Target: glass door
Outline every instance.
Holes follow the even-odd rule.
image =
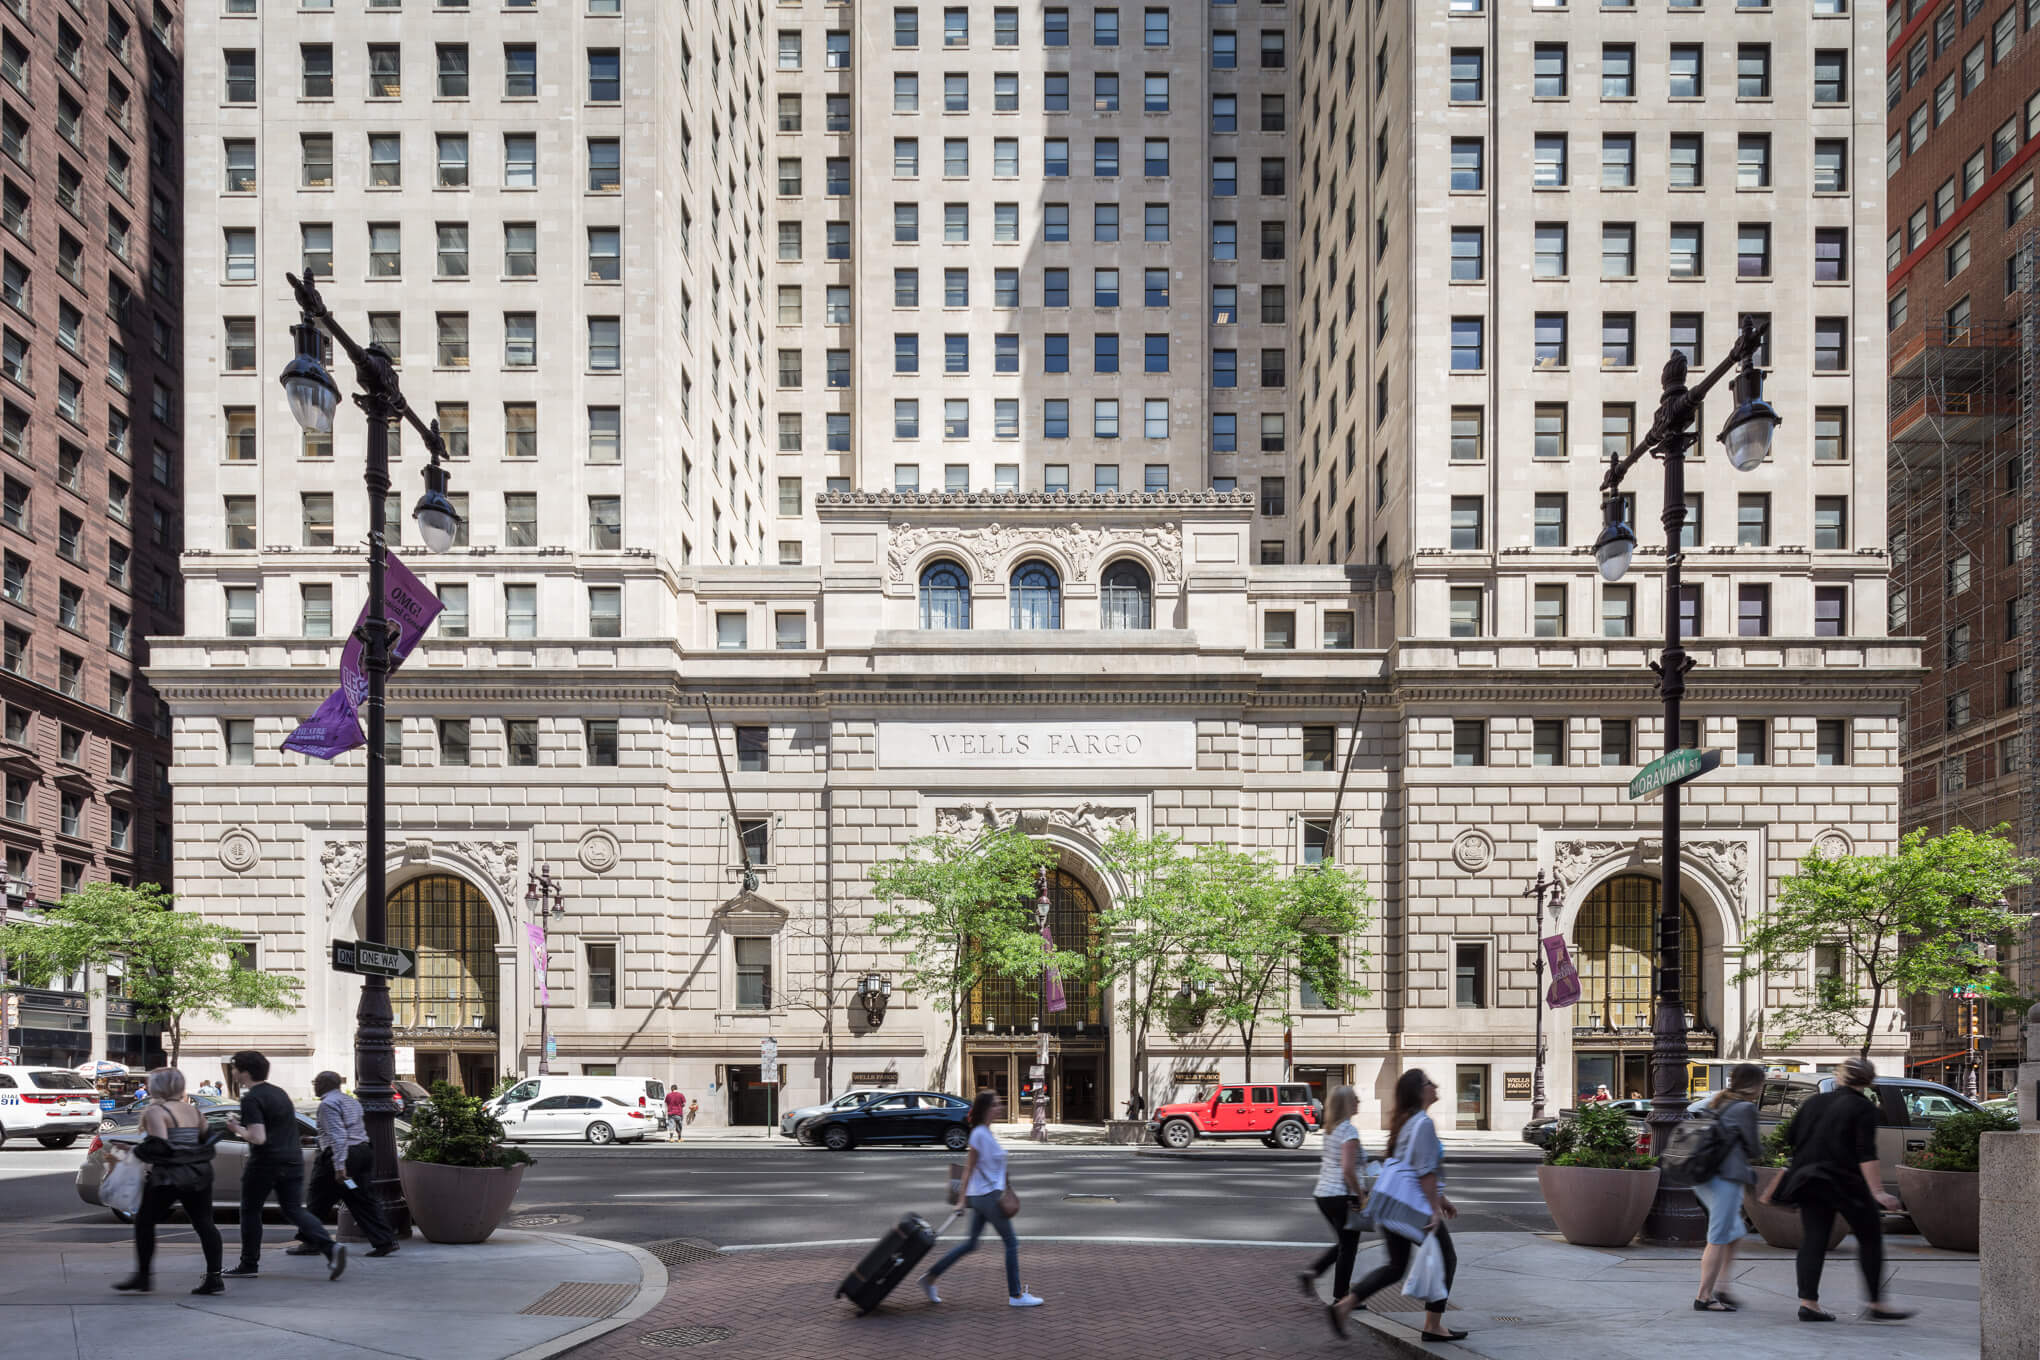
[[[1486,1131],[1489,1127],[1489,1068],[1485,1065],[1461,1065],[1456,1070],[1456,1121],[1458,1129]]]

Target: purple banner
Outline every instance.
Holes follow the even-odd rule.
[[[1582,994],[1576,967],[1570,958],[1565,938],[1561,934],[1543,937],[1542,943],[1552,976],[1552,981],[1547,991],[1546,1000],[1548,1007],[1555,1009],[1577,1004]]]
[[[540,1006],[549,1006],[549,989],[547,979],[547,956],[545,932],[542,925],[535,923],[526,923],[526,931],[539,990]]]
[[[1067,1009],[1066,995],[1057,970],[1052,967],[1045,969],[1046,977],[1046,997],[1045,1008],[1047,1012],[1059,1012]],[[1044,921],[1041,930],[1042,938],[1047,949],[1053,951],[1055,947],[1051,927]]]
[[[361,634],[369,612],[366,601],[341,657],[341,686],[281,744],[283,749],[298,751],[318,759],[330,760],[364,743],[358,713],[367,696],[367,679],[361,667],[364,648]],[[390,673],[394,673],[443,608],[435,594],[422,584],[394,553],[387,555],[384,596],[385,614],[397,630],[390,657]]]

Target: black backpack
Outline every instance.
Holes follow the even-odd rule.
[[[1691,1187],[1713,1178],[1728,1154],[1731,1135],[1722,1126],[1716,1114],[1708,1111],[1692,1114],[1673,1128],[1658,1158],[1661,1178],[1664,1183],[1676,1187]]]

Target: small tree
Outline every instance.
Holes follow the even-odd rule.
[[[1787,973],[1807,979],[1797,985],[1798,1002],[1772,1011],[1787,1046],[1809,1031],[1825,1033],[1867,1055],[1882,1013],[1904,996],[1973,987],[1986,998],[2010,998],[2005,981],[1977,947],[2025,924],[2026,917],[2003,908],[2001,900],[2009,890],[2032,882],[2040,861],[2019,857],[2002,824],[1986,833],[1959,827],[1933,837],[1922,827],[1904,836],[1892,856],[1826,856],[1817,849],[1800,861],[1798,872],[1783,879],[1775,904],[1746,943],[1754,962],[1735,981]],[[1818,946],[1838,946],[1843,966],[1833,974],[1813,977],[1805,965]]]
[[[252,1008],[285,1015],[295,1010],[301,983],[295,978],[238,967],[233,958],[241,938],[228,928],[173,908],[174,898],[155,885],[126,886],[92,882],[67,895],[38,922],[11,923],[0,931],[0,953],[10,959],[20,976],[31,979],[65,975],[85,966],[123,965],[122,989],[142,1019],[162,1024],[170,1036],[168,1063],[178,1064],[186,1016],[196,1013],[223,1022],[229,1008]]]
[[[905,950],[903,973],[906,986],[950,1017],[948,1036],[937,1066],[935,1087],[946,1090],[967,999],[982,981],[994,978],[1034,981],[1047,967],[1072,972],[1087,965],[1081,953],[1048,948],[1036,928],[1034,910],[1040,873],[1053,864],[1055,853],[1013,828],[998,828],[976,835],[938,834],[915,839],[902,857],[874,864],[869,873],[874,893],[887,906],[872,921],[882,939]]]
[[[1339,941],[1365,929],[1369,899],[1360,878],[1329,862],[1284,875],[1272,860],[1222,847],[1206,847],[1193,860],[1192,886],[1202,927],[1191,977],[1211,985],[1210,1010],[1240,1034],[1246,1080],[1252,1080],[1255,1036],[1261,1024],[1292,1024],[1290,971],[1297,968],[1330,1006],[1365,994],[1340,961]]]
[[[1098,919],[1100,980],[1118,985],[1116,1008],[1132,1039],[1135,1092],[1152,1107],[1150,1043],[1155,1021],[1166,1018],[1173,993],[1190,956],[1207,930],[1200,909],[1207,899],[1192,891],[1191,879],[1194,863],[1177,838],[1163,832],[1147,836],[1123,829],[1112,834],[1104,845],[1105,867],[1117,877],[1119,890]]]

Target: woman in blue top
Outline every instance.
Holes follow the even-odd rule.
[[[1420,1068],[1403,1072],[1395,1087],[1395,1107],[1389,1130],[1390,1155],[1401,1160],[1416,1176],[1432,1212],[1425,1231],[1435,1236],[1442,1251],[1448,1294],[1456,1272],[1456,1254],[1445,1225],[1458,1211],[1443,1192],[1442,1145],[1427,1110],[1439,1097],[1439,1089]],[[1416,1244],[1396,1231],[1382,1233],[1389,1261],[1356,1283],[1351,1292],[1327,1307],[1333,1330],[1343,1337],[1346,1317],[1375,1293],[1403,1279]],[[1447,1328],[1443,1319],[1447,1299],[1428,1301],[1422,1333],[1426,1341],[1463,1339],[1467,1333]]]
[[[1693,1306],[1697,1311],[1732,1312],[1738,1308],[1733,1298],[1717,1286],[1732,1270],[1738,1241],[1747,1234],[1743,1224],[1743,1204],[1746,1188],[1754,1184],[1753,1162],[1760,1149],[1757,1105],[1764,1084],[1764,1068],[1752,1063],[1743,1063],[1731,1070],[1728,1086],[1711,1100],[1708,1107],[1717,1119],[1726,1150],[1713,1176],[1692,1189],[1708,1213],[1707,1244],[1703,1250],[1700,1286]]]
[[[968,1204],[973,1218],[967,1239],[954,1248],[922,1277],[922,1286],[931,1303],[941,1303],[935,1281],[958,1260],[978,1247],[983,1228],[990,1222],[1003,1241],[1010,1307],[1038,1306],[1045,1301],[1025,1291],[1020,1280],[1017,1246],[1008,1208],[1007,1156],[989,1126],[1004,1113],[1004,1103],[995,1091],[983,1090],[975,1097],[968,1119],[971,1131],[963,1181],[952,1204]]]

